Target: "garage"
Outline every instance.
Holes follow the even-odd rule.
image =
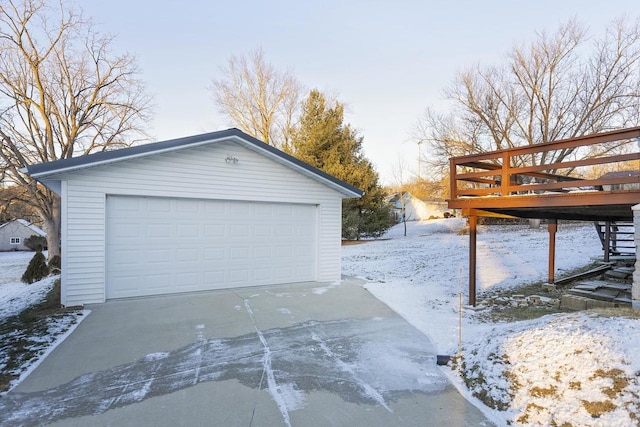
[[[286,283],[314,281],[316,269],[316,205],[262,203],[256,202],[147,197],[107,196],[107,255],[107,299]]]
[[[209,133],[103,152],[26,167],[26,172],[60,196],[61,228],[61,305],[68,306],[101,303],[113,299],[250,287],[299,282],[333,282],[341,280],[341,208],[343,199],[361,197],[362,191],[236,129]]]

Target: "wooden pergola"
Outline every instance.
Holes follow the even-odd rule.
[[[640,203],[640,127],[627,129],[472,155],[450,158],[450,191],[449,208],[462,210],[463,215],[468,217],[470,229],[469,264],[469,304],[476,305],[476,255],[477,217],[493,216],[544,219],[548,220],[549,242],[549,283],[553,283],[555,274],[555,238],[558,220],[604,221],[609,222],[633,220],[632,206]],[[610,170],[617,170],[617,173],[607,174]]]

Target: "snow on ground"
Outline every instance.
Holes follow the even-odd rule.
[[[15,252],[4,252],[0,253],[0,322],[9,317],[18,314],[36,302],[41,301],[52,288],[56,277],[50,277],[32,284],[25,284],[20,280],[29,262],[34,255],[34,252],[28,252],[19,251]]]
[[[0,374],[17,377],[11,382],[9,390],[13,388],[23,379],[58,345],[74,330],[81,320],[85,318],[89,311],[82,311],[68,312],[35,321],[33,330],[22,330],[23,325],[14,317],[32,306],[43,301],[47,294],[53,287],[55,280],[60,276],[52,276],[31,284],[24,284],[20,279],[33,255],[33,252],[0,252]],[[25,347],[14,354],[15,346]],[[18,366],[13,368],[8,365],[17,361]]]
[[[606,318],[584,313],[553,315],[534,320],[514,323],[489,324],[480,321],[472,310],[462,308],[462,352],[467,384],[450,370],[449,375],[458,388],[498,424],[561,425],[565,422],[580,425],[621,425],[638,424],[631,416],[640,415],[638,406],[640,365],[640,340],[636,331],[640,330],[640,320],[617,317]],[[457,354],[459,341],[460,293],[465,305],[468,300],[468,236],[457,233],[465,224],[464,218],[408,223],[407,237],[403,237],[403,224],[395,226],[380,240],[343,247],[343,273],[368,280],[367,289],[431,338],[440,354]],[[482,299],[483,292],[513,288],[521,285],[545,281],[547,276],[548,234],[546,227],[531,229],[526,226],[492,226],[478,228],[478,300]],[[601,246],[592,224],[559,224],[556,251],[556,276],[589,263],[592,257],[601,255]],[[472,396],[481,397],[493,407],[485,406]]]

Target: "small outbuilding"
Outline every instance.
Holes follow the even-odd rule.
[[[408,191],[391,193],[387,198],[387,203],[392,205],[395,222],[402,222],[404,218],[407,221],[424,221],[430,219],[447,217],[453,215],[453,210],[449,209],[446,201],[442,200],[422,200],[414,196]]]
[[[22,219],[16,219],[0,225],[0,251],[27,251],[31,250],[24,244],[24,240],[34,235],[46,237],[46,233],[42,229],[26,220]]]
[[[110,299],[295,282],[341,280],[341,199],[361,197],[362,191],[236,129],[221,131],[29,166],[26,171],[61,196],[62,228],[62,270],[61,301],[64,306],[97,303]]]

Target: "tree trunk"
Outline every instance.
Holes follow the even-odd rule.
[[[50,217],[43,217],[44,225],[47,235],[48,257],[49,261],[54,255],[60,255],[61,249],[61,220],[60,197],[54,197]]]

